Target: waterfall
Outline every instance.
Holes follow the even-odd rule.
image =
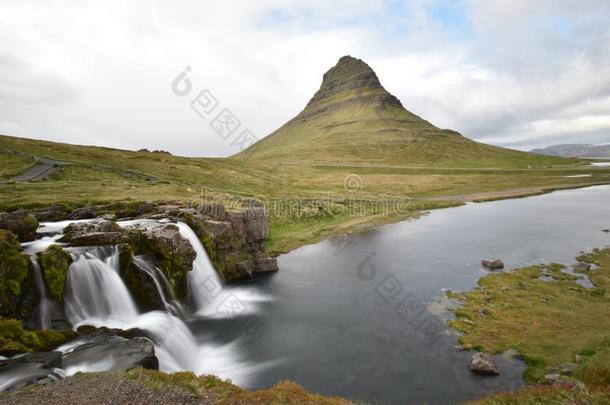
[[[149,262],[142,256],[134,256],[133,261],[134,265],[141,271],[148,275],[153,280],[160,298],[167,312],[179,317],[184,317],[184,312],[179,302],[172,297],[168,301],[166,294],[167,292],[172,293],[172,291],[168,281],[164,273],[155,266]]]
[[[129,319],[137,316],[137,311],[134,303],[128,291],[116,269],[118,250],[115,249],[113,254],[103,260],[98,256],[100,252],[86,252],[78,257],[68,268],[66,300],[66,314],[73,325],[77,325],[84,321],[117,319],[118,320]]]
[[[188,276],[189,293],[190,299],[194,302],[197,315],[201,316],[219,318],[229,318],[246,315],[258,311],[258,303],[271,300],[271,298],[256,292],[253,289],[241,286],[225,286],[213,265],[204,247],[195,232],[187,225],[181,222],[176,222],[181,236],[189,241],[196,253],[196,257],[193,263],[193,267]]]
[[[195,307],[198,311],[204,310],[215,297],[220,294],[223,288],[223,283],[210,260],[207,253],[198,237],[192,229],[187,224],[180,222],[176,222],[181,236],[189,241],[196,253],[196,257],[193,263],[193,268],[188,275],[188,282],[190,298],[194,301]]]
[[[224,378],[231,378],[237,383],[244,384],[260,365],[253,366],[239,362],[236,344],[217,345],[210,342],[204,343],[198,341],[185,322],[173,314],[181,314],[181,308],[168,293],[171,289],[165,275],[142,257],[133,257],[134,265],[151,277],[168,312],[156,311],[140,314],[127,288],[119,274],[118,248],[105,247],[73,247],[68,249],[73,259],[66,276],[65,300],[65,313],[74,328],[83,325],[103,326],[122,329],[138,328],[147,332],[154,344],[161,370],[171,372],[188,370],[198,374],[211,373]],[[215,308],[215,301],[224,300],[229,295],[247,302],[251,293],[239,294],[240,288],[225,288],[196,234],[186,224],[178,222],[178,227],[182,236],[190,241],[197,255],[188,277],[190,299],[195,303],[197,309]],[[49,236],[28,246],[31,250],[39,250],[42,245],[58,239],[63,228],[72,222],[84,222],[92,220],[40,224],[41,228]],[[82,371],[103,369],[104,364],[93,359],[89,364],[82,364],[64,371],[69,375]],[[123,227],[145,227],[162,221],[138,220],[118,222]],[[70,342],[56,350],[67,352],[74,349],[78,342]],[[35,271],[37,283],[42,281],[42,276],[36,262]]]
[[[39,292],[39,308],[38,306],[40,325],[41,329],[49,329],[51,326],[51,308],[50,302],[47,296],[46,287],[44,282],[39,264],[35,255],[29,258],[31,259],[35,283],[37,288]]]
[[[84,324],[99,327],[103,326],[124,329],[137,328],[147,331],[153,341],[161,370],[171,372],[189,370],[199,373],[208,372],[216,372],[227,378],[234,375],[229,373],[237,362],[230,346],[217,347],[213,346],[201,347],[185,323],[179,318],[168,312],[154,311],[143,314],[139,314],[126,286],[118,273],[118,252],[116,248],[108,255],[107,249],[97,249],[89,250],[74,249],[75,260],[68,269],[65,305],[67,316],[75,328]],[[144,271],[149,271],[164,301],[171,307],[171,303],[163,292],[163,284],[168,281],[154,271],[153,267],[142,258],[135,256],[134,263]],[[95,369],[100,364],[83,364],[65,371],[69,374]],[[69,344],[57,350],[68,351],[73,347]],[[206,363],[207,358],[215,359],[213,363]],[[206,355],[203,360],[204,350]]]

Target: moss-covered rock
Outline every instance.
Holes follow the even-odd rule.
[[[71,263],[71,257],[61,246],[56,244],[48,247],[45,251],[38,254],[40,267],[45,283],[49,297],[61,303],[63,303],[66,276],[68,268]]]
[[[11,319],[0,317],[0,355],[9,356],[20,353],[27,353],[41,351],[50,351],[69,340],[75,337],[75,333],[69,330],[64,331],[48,330],[37,330],[29,331],[24,329],[22,323],[15,319]]]
[[[119,253],[119,273],[127,287],[139,310],[143,312],[147,312],[153,310],[165,310],[164,305],[153,279],[145,272],[139,269],[133,258],[134,248],[128,244],[121,244],[117,246]]]
[[[185,303],[188,294],[187,277],[187,273],[191,270],[196,254],[189,241],[180,235],[178,227],[172,224],[164,224],[148,228],[143,234],[140,251],[149,255],[159,263],[159,267],[164,273],[177,299]]]
[[[0,315],[3,316],[15,317],[18,312],[19,301],[27,287],[30,263],[27,256],[22,254],[20,245],[15,235],[9,231],[4,230],[0,230]]]

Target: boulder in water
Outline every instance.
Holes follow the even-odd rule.
[[[483,375],[499,375],[501,370],[500,370],[492,356],[482,353],[475,353],[472,357],[469,368],[473,373]]]
[[[504,264],[502,260],[498,259],[483,259],[482,261],[482,265],[486,268],[490,270],[499,270],[504,269]]]

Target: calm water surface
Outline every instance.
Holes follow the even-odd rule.
[[[433,303],[448,289],[461,291],[471,289],[486,271],[480,268],[481,258],[501,257],[509,268],[541,263],[557,262],[571,264],[577,252],[610,245],[610,235],[600,230],[610,228],[610,186],[600,186],[585,189],[564,191],[524,199],[508,200],[434,211],[418,220],[395,224],[349,237],[335,238],[301,248],[279,257],[280,272],[246,287],[273,298],[259,304],[258,316],[266,331],[258,340],[235,344],[241,360],[259,367],[250,380],[249,388],[269,387],[281,379],[291,379],[313,391],[328,395],[338,395],[375,404],[454,403],[480,396],[488,392],[516,388],[524,384],[520,376],[524,368],[519,362],[498,359],[503,371],[501,376],[484,378],[473,375],[467,370],[471,353],[455,351],[456,337],[430,331],[419,325],[428,316],[427,312],[405,311],[404,304]],[[239,334],[234,321],[208,321],[193,322],[191,326],[200,339],[226,343]],[[414,321],[409,314],[421,314]]]

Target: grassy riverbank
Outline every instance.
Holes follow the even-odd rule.
[[[72,145],[4,136],[0,136],[0,209],[49,205],[53,203],[63,203],[74,207],[111,201],[178,201],[188,204],[219,202],[229,206],[239,199],[254,198],[267,203],[270,208],[270,252],[281,253],[302,245],[315,242],[330,235],[355,231],[416,216],[426,210],[456,205],[476,199],[513,197],[541,192],[550,188],[579,187],[593,184],[610,183],[610,168],[591,168],[583,161],[557,158],[542,160],[532,155],[533,167],[523,160],[523,154],[512,163],[505,160],[465,166],[429,163],[409,166],[400,165],[262,161],[228,158],[188,158],[144,151],[138,152],[99,147]],[[41,157],[57,162],[53,173],[48,180],[10,181],[14,176],[24,173]],[[392,209],[399,200],[400,209]]]
[[[491,353],[503,352],[509,349],[515,349],[523,356],[528,367],[524,376],[528,382],[541,381],[546,374],[562,373],[578,379],[592,387],[604,387],[610,385],[610,283],[610,249],[606,248],[582,255],[578,260],[594,265],[591,271],[579,270],[587,275],[596,287],[586,288],[576,283],[577,276],[561,272],[564,266],[557,264],[529,267],[507,272],[492,273],[479,280],[478,287],[471,291],[461,294],[450,294],[455,298],[462,300],[464,304],[456,310],[456,319],[450,322],[451,326],[463,333],[459,342],[466,347]]]
[[[610,404],[610,389],[571,389],[567,387],[535,386],[516,391],[497,394],[476,401],[470,402],[464,405],[540,405],[545,404],[568,405],[587,404],[606,405]]]

